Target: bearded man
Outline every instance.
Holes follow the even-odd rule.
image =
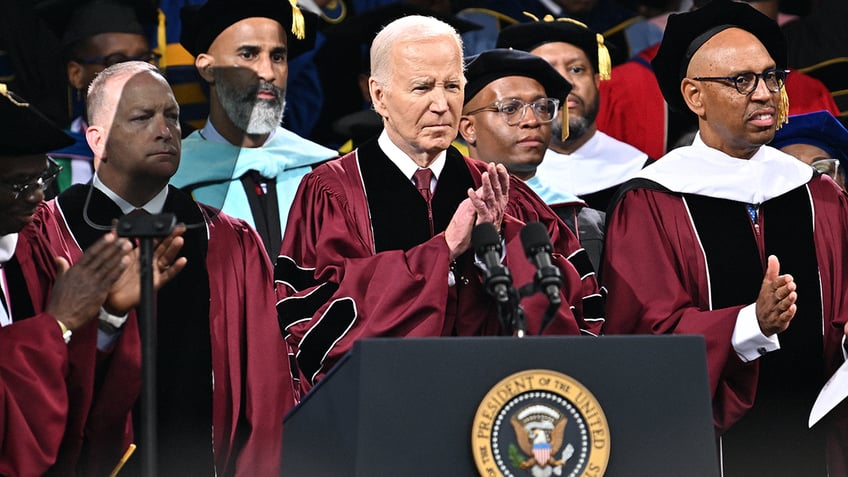
[[[303,13],[296,7],[283,2],[256,0],[233,2],[225,0],[212,0],[199,7],[185,7],[182,12],[183,26],[180,43],[196,57],[195,64],[200,74],[210,85],[210,116],[205,126],[183,140],[181,165],[171,184],[191,191],[197,200],[220,207],[227,214],[245,220],[259,232],[271,261],[276,260],[290,206],[301,178],[312,169],[312,165],[337,156],[336,152],[307,140],[281,127],[288,74],[288,60],[309,49],[310,40],[314,41],[315,31],[303,32]]]
[[[537,171],[538,177],[551,184],[550,194],[539,194],[550,204],[561,194],[576,195],[592,208],[605,211],[618,186],[640,171],[648,160],[648,156],[630,145],[617,140],[598,130],[596,121],[600,102],[599,90],[601,81],[610,79],[609,56],[604,37],[578,21],[568,18],[555,19],[548,17],[540,21],[515,24],[499,32],[497,47],[527,51],[546,60],[574,86],[562,106],[561,115],[567,115],[567,130],[563,131],[563,120],[552,121],[552,135],[548,150]]]

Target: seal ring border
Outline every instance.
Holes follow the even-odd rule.
[[[535,391],[544,391],[561,397],[572,404],[579,411],[584,407],[577,404],[577,397],[582,393],[584,401],[598,413],[591,421],[581,412],[588,428],[590,438],[589,453],[586,470],[583,475],[601,476],[605,473],[610,454],[610,436],[608,423],[600,404],[591,391],[574,378],[556,371],[541,369],[533,369],[518,372],[503,378],[490,389],[481,401],[473,420],[471,436],[471,446],[475,464],[480,475],[487,477],[504,477],[497,465],[492,452],[491,437],[494,421],[505,405],[519,395]],[[605,445],[598,447],[594,446],[596,433],[605,436]],[[510,385],[518,382],[529,382],[531,386],[513,389]]]

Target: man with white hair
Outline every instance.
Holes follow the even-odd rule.
[[[294,202],[276,268],[279,295],[278,314],[287,339],[296,350],[302,389],[310,389],[359,338],[378,336],[467,336],[503,334],[494,299],[487,297],[470,245],[474,225],[490,221],[500,232],[505,245],[503,257],[517,284],[531,281],[535,270],[524,254],[518,234],[526,221],[543,221],[554,243],[554,260],[563,273],[562,305],[544,334],[598,334],[603,321],[595,275],[581,275],[567,258],[588,261],[576,238],[546,205],[518,179],[511,179],[503,165],[486,164],[462,156],[451,144],[457,134],[464,98],[462,46],[458,33],[449,25],[431,17],[408,16],[390,23],[374,40],[371,50],[372,74],[368,83],[375,110],[383,119],[384,130],[376,140],[368,141],[346,156],[320,166],[304,178]],[[525,300],[529,333],[539,333],[541,316],[548,305],[546,297],[536,295]]]

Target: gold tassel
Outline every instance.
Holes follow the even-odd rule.
[[[541,20],[538,17],[531,13],[526,11],[521,12],[526,16],[537,22]]]
[[[19,97],[14,93],[10,91],[5,83],[0,83],[0,96],[6,97],[10,102],[16,106],[23,107],[28,107],[31,105]]]
[[[611,59],[608,49],[605,45],[605,41],[602,34],[596,32],[596,37],[598,53],[598,60],[600,80],[609,80],[611,77]],[[554,21],[569,22],[587,30],[590,30],[586,24],[574,19],[565,17],[561,18],[555,18],[549,14],[544,16],[541,20],[533,14],[526,11],[522,13],[535,21],[554,22]]]
[[[561,113],[562,130],[561,137],[561,141],[566,141],[570,134],[569,125],[569,115],[568,111],[567,98],[566,100],[566,104],[562,106]]]
[[[297,6],[297,0],[288,0],[292,7],[292,32],[298,40],[303,40],[305,37],[305,21],[303,15],[301,11]]]
[[[787,92],[784,84],[780,91],[780,101],[778,106],[777,117],[777,123],[776,130],[778,130],[785,124],[789,123],[789,100]]]
[[[159,64],[157,65],[163,72],[168,65],[166,54],[167,46],[166,23],[166,16],[161,7],[158,11],[157,40],[157,46],[155,50],[159,55]]]
[[[611,77],[611,61],[608,49],[605,45],[603,35],[599,33],[596,34],[598,50],[598,59],[600,80],[609,80]]]

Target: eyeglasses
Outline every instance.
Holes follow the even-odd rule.
[[[531,108],[537,120],[541,123],[550,123],[556,116],[559,104],[559,100],[551,98],[544,98],[528,103],[518,99],[511,99],[500,101],[496,101],[486,106],[465,114],[470,115],[485,111],[499,112],[509,126],[516,126],[523,120],[528,106]]]
[[[779,92],[784,86],[786,77],[789,72],[788,70],[772,69],[768,69],[761,73],[745,72],[735,76],[723,77],[694,77],[693,80],[700,81],[708,81],[731,82],[740,94],[749,95],[755,91],[761,77],[770,92],[775,93]]]
[[[73,59],[79,63],[89,65],[101,65],[108,67],[120,63],[131,61],[143,61],[158,66],[161,55],[153,52],[138,56],[128,56],[121,53],[115,53],[110,55],[80,58]]]
[[[27,197],[36,190],[45,191],[57,177],[62,170],[62,166],[55,162],[52,158],[48,157],[48,168],[42,175],[33,181],[21,184],[11,184],[0,181],[0,186],[4,189],[16,200],[22,197]]]
[[[811,167],[820,173],[828,175],[835,179],[841,162],[837,159],[827,158],[829,159],[825,159],[817,160],[811,163]]]

